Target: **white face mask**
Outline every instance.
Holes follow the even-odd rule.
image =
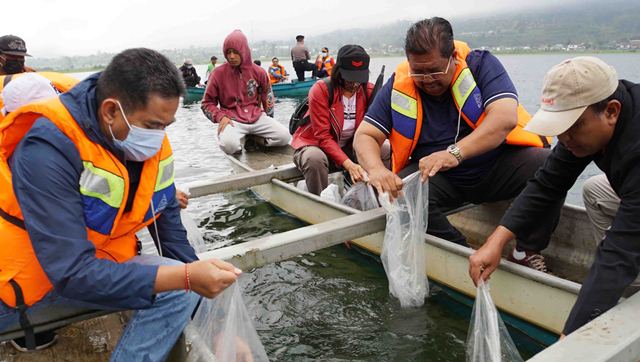
[[[322,56],[325,57],[329,54],[325,52],[322,52]]]
[[[109,124],[109,127],[115,146],[124,152],[125,156],[125,159],[139,162],[144,161],[154,156],[161,149],[166,134],[165,130],[156,130],[143,128],[130,124],[119,101],[116,100],[124,119],[130,130],[125,140],[116,139]]]

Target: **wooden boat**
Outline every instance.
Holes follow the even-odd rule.
[[[286,98],[298,98],[307,97],[309,90],[317,80],[310,79],[302,82],[295,80],[289,83],[278,83],[271,86],[275,97]],[[205,87],[187,87],[184,99],[184,103],[193,103],[201,101],[205,92]]]
[[[554,275],[546,274],[503,260],[501,267],[491,277],[491,290],[495,303],[502,312],[505,322],[514,330],[530,339],[529,343],[538,344],[538,349],[534,353],[555,342],[574,303],[580,287],[578,283],[583,279],[593,259],[594,246],[589,233],[587,216],[583,208],[565,205],[561,220],[550,246],[544,253]],[[296,188],[291,175],[297,171],[292,163],[292,150],[288,147],[256,153],[246,153],[228,158],[237,174],[274,167],[289,175],[288,182],[275,179],[268,183],[256,186],[251,189],[271,204],[311,224],[315,224],[359,213],[359,211],[324,199]],[[430,235],[425,235],[428,276],[431,281],[443,287],[451,298],[465,305],[472,305],[475,288],[468,275],[468,256],[474,251]],[[504,202],[465,208],[449,216],[452,223],[467,236],[472,245],[479,246],[498,223],[508,204]],[[352,240],[352,244],[368,254],[379,255],[382,248],[383,232],[378,232],[369,236]]]
[[[301,82],[294,80],[289,83],[277,83],[272,85],[272,89],[275,97],[286,98],[298,98],[307,97],[309,90],[317,80],[313,79],[309,79]]]

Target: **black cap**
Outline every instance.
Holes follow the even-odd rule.
[[[12,35],[6,35],[0,37],[0,52],[4,54],[20,56],[31,56],[27,52],[26,46],[24,40],[19,37]]]
[[[339,65],[341,77],[348,81],[363,83],[367,83],[369,78],[369,66],[370,58],[364,49],[364,48],[358,45],[345,45],[338,50],[336,65]]]
[[[304,35],[297,35],[296,38],[297,41],[304,40],[305,36],[304,38]]]

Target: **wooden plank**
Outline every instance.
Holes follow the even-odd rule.
[[[291,180],[302,178],[302,176],[298,169],[292,164],[272,168],[248,172],[237,175],[226,176],[212,181],[198,181],[187,184],[191,198],[199,197],[212,194],[245,189],[258,185],[270,182],[272,179]]]
[[[278,234],[272,235],[235,245],[198,254],[201,259],[216,258],[228,261],[240,268],[246,270],[259,267],[267,264],[288,259],[294,256],[311,252],[384,230],[386,222],[385,211],[380,208],[372,210],[293,230]]]

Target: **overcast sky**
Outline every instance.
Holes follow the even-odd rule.
[[[297,34],[317,35],[340,28],[369,27],[404,19],[413,20],[434,16],[473,16],[494,12],[525,10],[523,3],[533,3],[519,0],[459,0],[455,1],[409,0],[370,0],[366,1],[346,0],[282,0],[264,1],[204,0],[184,1],[107,0],[103,1],[81,0],[3,0],[2,11],[4,15],[0,21],[0,33],[18,35],[26,41],[29,54],[38,57],[85,55],[100,51],[115,52],[128,48],[142,46],[158,49],[181,48],[192,46],[220,46],[225,36],[234,29],[242,29],[251,41],[291,39]],[[537,0],[533,6],[540,7],[556,4],[558,0]]]

